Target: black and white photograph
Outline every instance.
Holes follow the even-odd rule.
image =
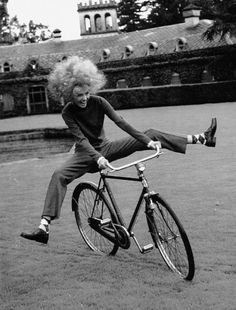
[[[0,305],[1,310],[223,310],[236,310],[236,242],[236,50],[236,0],[230,0],[28,0],[0,0]]]

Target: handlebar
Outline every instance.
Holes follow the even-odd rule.
[[[135,161],[122,166],[116,167],[112,166],[109,162],[107,165],[108,168],[111,169],[110,172],[117,171],[119,171],[130,167],[142,162],[150,160],[156,157],[158,157],[162,154],[164,153],[160,151],[160,148],[157,144],[156,146],[157,148],[155,154],[153,154],[149,156]]]

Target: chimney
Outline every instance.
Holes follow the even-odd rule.
[[[187,27],[194,27],[198,25],[199,24],[199,20],[201,9],[200,7],[192,3],[191,3],[183,9],[183,16],[185,19],[185,23]]]
[[[52,34],[52,37],[55,42],[61,42],[61,30],[57,29],[55,29]]]

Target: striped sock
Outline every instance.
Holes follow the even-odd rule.
[[[203,133],[199,134],[193,135],[188,135],[187,138],[188,143],[191,144],[195,144],[199,143],[201,144],[205,144],[206,142],[205,134]]]

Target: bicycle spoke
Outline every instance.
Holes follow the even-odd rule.
[[[82,183],[74,190],[72,202],[74,206],[75,215],[77,224],[83,238],[88,245],[91,249],[97,252],[109,254],[115,254],[118,248],[118,246],[113,243],[104,236],[94,229],[91,223],[91,219],[97,219],[101,220],[109,218],[114,220],[115,216],[113,215],[109,204],[103,194],[104,193],[99,192],[93,184],[89,183]]]
[[[181,276],[188,280],[191,280],[194,274],[194,264],[192,252],[189,242],[185,233],[182,226],[176,216],[167,204],[163,200],[159,198],[158,201],[155,201],[157,208],[148,215],[147,213],[147,219],[150,232],[155,245],[159,250],[168,267]]]

